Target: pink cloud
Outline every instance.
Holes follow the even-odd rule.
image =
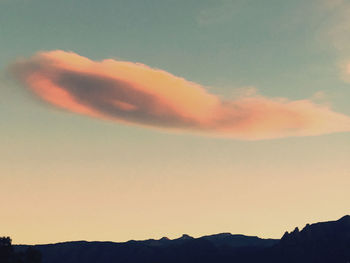
[[[350,117],[334,112],[327,106],[316,104],[309,100],[302,100],[292,101],[281,98],[268,98],[260,96],[242,96],[234,100],[226,100],[208,92],[200,85],[175,76],[162,70],[154,69],[142,64],[108,59],[98,62],[94,61],[71,52],[57,51],[41,52],[28,59],[18,60],[12,67],[12,71],[16,79],[25,85],[38,96],[52,105],[73,112],[103,119],[124,123],[164,129],[251,140],[295,136],[308,136],[339,132],[350,131]]]

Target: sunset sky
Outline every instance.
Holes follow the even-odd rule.
[[[96,240],[121,241],[166,237],[175,238],[185,233],[195,237],[222,232],[260,236],[266,238],[280,238],[285,231],[313,222],[337,219],[349,212],[350,184],[350,3],[345,0],[146,0],[84,0],[0,0],[0,198],[1,202],[0,235],[12,236],[14,243],[37,244],[76,240]]]

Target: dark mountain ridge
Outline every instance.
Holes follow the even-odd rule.
[[[286,262],[335,262],[333,263],[339,262],[350,263],[350,217],[348,214],[337,221],[324,222],[312,224],[307,224],[301,231],[297,228],[291,233],[286,232],[273,250],[273,254],[286,258]]]
[[[96,242],[78,241],[44,245],[36,245],[32,247],[42,253],[43,263],[113,263],[175,263],[198,262],[202,263],[211,262],[215,263],[240,262],[244,263],[257,262],[301,263],[305,262],[312,263],[350,263],[350,216],[345,216],[337,221],[323,222],[305,226],[301,231],[297,228],[290,233],[286,232],[280,240],[272,239],[263,239],[256,237],[224,233],[194,238],[187,235],[171,240],[165,237],[158,240],[152,239],[141,241],[132,240],[124,243],[106,242]],[[16,249],[20,251],[31,247],[24,245],[17,245]]]

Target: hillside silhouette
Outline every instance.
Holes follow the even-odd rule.
[[[41,253],[33,247],[31,246],[26,247],[25,249],[21,249],[20,251],[15,251],[13,244],[12,246],[12,241],[10,237],[0,237],[0,263],[41,263]]]
[[[165,237],[158,240],[151,239],[142,241],[130,241],[122,243],[108,242],[94,242],[80,241],[31,246],[21,245],[16,246],[16,251],[20,252],[30,248],[40,251],[42,255],[43,263],[123,263],[203,263],[211,262],[216,263],[257,263],[295,263],[350,263],[350,216],[345,216],[339,220],[312,224],[307,224],[301,231],[297,228],[290,233],[286,232],[281,239],[263,239],[255,237],[225,233],[194,238],[187,235],[171,240]]]

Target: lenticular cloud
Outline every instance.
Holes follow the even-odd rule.
[[[190,132],[241,139],[261,139],[294,136],[302,136],[317,135],[350,130],[350,117],[334,112],[325,106],[318,105],[309,100],[302,100],[292,101],[280,98],[272,99],[260,96],[246,97],[241,97],[234,100],[226,100],[209,93],[200,85],[175,76],[162,70],[154,69],[142,64],[108,59],[101,61],[94,61],[71,52],[59,51],[39,52],[31,58],[19,60],[12,65],[12,71],[15,77],[43,100],[55,106],[73,112],[99,118],[127,124],[139,125],[170,130]]]

